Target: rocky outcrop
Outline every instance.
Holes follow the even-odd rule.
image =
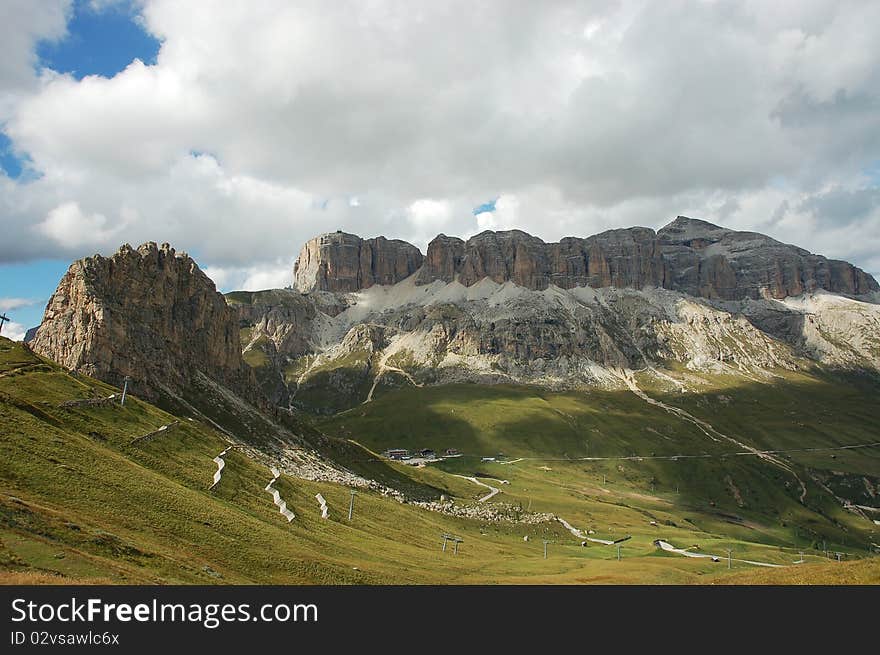
[[[641,227],[613,230],[586,238],[566,238],[557,243],[548,243],[520,231],[484,232],[464,242],[442,235],[430,243],[424,264],[416,278],[418,284],[456,279],[467,287],[487,278],[499,283],[510,281],[529,289],[544,290],[551,284],[567,290],[578,286],[630,288],[666,288],[709,299],[780,298],[808,293],[821,289],[851,295],[864,295],[880,289],[870,275],[846,262],[831,260],[759,234],[729,230],[701,220],[680,217],[657,232]]]
[[[873,277],[847,262],[828,259],[757,233],[732,231],[701,220],[680,217],[657,232],[657,240],[662,251],[667,273],[666,287],[704,298],[735,299],[770,297],[778,299],[824,290],[851,295],[865,295],[880,289]]]
[[[39,326],[35,327],[32,327],[27,330],[23,339],[24,343],[28,344],[32,342],[35,336]]]
[[[423,256],[415,246],[400,240],[390,240],[380,237],[365,239],[341,231],[316,237],[304,245],[294,265],[294,287],[301,292],[321,291],[350,292],[368,288],[375,284],[392,285],[412,275],[422,264]]]
[[[428,284],[434,281],[452,282],[460,269],[465,249],[465,242],[461,239],[440,234],[429,243],[425,259],[416,279],[417,284]]]
[[[135,249],[126,244],[109,258],[98,255],[73,262],[48,303],[42,322],[31,344],[34,351],[66,367],[119,386],[128,375],[138,396],[153,400],[163,395],[163,389],[178,390],[186,388],[197,372],[247,398],[254,398],[255,388],[252,372],[243,364],[236,316],[212,282],[188,255],[177,252],[167,244],[147,243]]]

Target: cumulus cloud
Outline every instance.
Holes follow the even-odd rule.
[[[43,301],[27,298],[5,297],[0,297],[0,314],[4,314],[35,305]],[[27,330],[25,326],[13,320],[3,322],[1,335],[14,341],[19,341],[23,340]]]
[[[32,299],[8,297],[0,297],[0,313],[3,313],[25,307],[31,306],[40,301]]]
[[[251,291],[289,287],[292,283],[293,257],[288,261],[279,261],[245,267],[206,266],[204,271],[214,282],[219,289],[231,289]]]
[[[3,45],[3,55],[0,59],[0,124],[7,120],[22,96],[37,89],[38,81],[34,73],[37,60],[35,49],[37,43],[42,40],[57,40],[66,33],[66,22],[70,7],[70,0],[45,0],[37,3],[27,0],[9,0],[0,4],[0,41]]]
[[[44,221],[37,225],[38,231],[59,244],[75,248],[82,246],[105,244],[114,234],[119,232],[124,225],[113,227],[109,226],[107,219],[104,215],[95,213],[87,215],[83,213],[77,202],[67,202],[49,211]]]
[[[21,341],[24,339],[26,332],[26,328],[22,325],[14,321],[4,322],[2,333],[0,335],[13,341]]]
[[[579,0],[519,4],[388,0],[367,3],[270,0],[258,3],[218,1],[198,8],[171,0],[144,0],[139,20],[162,43],[155,66],[136,61],[112,78],[70,76],[33,68],[36,40],[63,38],[67,3],[27,3],[0,22],[14,55],[0,66],[0,91],[8,106],[3,132],[30,158],[35,178],[23,183],[0,176],[0,208],[6,237],[0,244],[0,261],[79,256],[146,240],[167,241],[194,254],[222,287],[289,284],[290,262],[306,239],[332,229],[407,239],[422,247],[439,232],[467,237],[483,229],[521,228],[549,240],[633,224],[658,227],[680,213],[754,230],[878,271],[877,163],[880,152],[880,4],[826,0],[656,3]],[[488,198],[498,198],[493,212],[471,213]]]

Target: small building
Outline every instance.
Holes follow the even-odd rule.
[[[436,454],[434,450],[426,448],[419,451],[418,455],[424,458],[431,459],[436,458]]]
[[[390,449],[386,451],[386,455],[391,459],[397,460],[401,460],[409,458],[409,451],[405,449],[401,449]]]

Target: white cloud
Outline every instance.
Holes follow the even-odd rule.
[[[13,53],[0,67],[0,97],[8,99],[5,131],[42,177],[23,184],[0,176],[0,212],[4,225],[0,261],[112,251],[122,242],[170,241],[234,285],[279,284],[304,240],[334,229],[407,239],[422,247],[438,232],[466,236],[484,229],[521,228],[549,240],[635,224],[657,227],[678,214],[694,215],[744,229],[765,229],[773,236],[876,268],[876,212],[841,216],[858,205],[844,195],[826,197],[820,218],[800,204],[832,188],[877,188],[878,182],[862,176],[880,157],[880,4],[826,0],[656,3],[577,0],[519,4],[387,0],[367,3],[268,0],[258,3],[218,1],[199,8],[171,0],[145,0],[142,23],[163,42],[155,66],[135,61],[112,79],[33,72],[35,39],[61,37],[67,4],[22,3],[0,25]],[[471,208],[499,196],[495,212],[473,216]],[[869,236],[843,240],[844,224]]]
[[[83,213],[77,202],[66,202],[52,209],[37,227],[38,231],[62,246],[76,248],[81,246],[96,245],[105,243],[115,234],[121,231],[124,225],[114,226],[108,226],[108,219],[103,215],[98,213],[88,214]]]
[[[26,328],[22,325],[13,321],[4,322],[2,331],[0,335],[13,341],[22,341],[26,333]]]
[[[24,307],[31,306],[41,301],[32,299],[8,297],[0,297],[0,313],[15,310]]]
[[[204,271],[214,282],[218,289],[223,292],[238,290],[254,291],[267,289],[284,288],[292,285],[293,273],[293,258],[288,261],[279,261],[247,267],[231,267],[209,266],[205,267]]]
[[[248,270],[247,276],[242,283],[241,288],[245,290],[255,290],[279,288],[283,288],[292,285],[292,275],[293,263],[286,265],[266,266]]]
[[[66,17],[70,9],[70,0],[43,0],[36,2],[29,0],[5,0],[0,6],[0,41],[3,45],[3,55],[0,59],[0,126],[7,120],[22,96],[35,90],[39,84],[33,72],[38,60],[35,51],[36,43],[41,40],[57,40],[66,33]]]

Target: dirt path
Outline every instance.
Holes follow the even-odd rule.
[[[686,557],[697,558],[709,558],[720,561],[728,558],[726,556],[714,555],[685,550],[685,549],[676,548],[668,542],[659,539],[654,542],[662,549],[667,552],[673,552]],[[756,561],[731,558],[731,561],[740,562],[752,565],[773,568],[781,568],[786,565],[782,565]]]
[[[496,494],[501,493],[501,489],[496,488],[482,482],[475,477],[470,477],[462,475],[452,474],[456,477],[462,478],[472,482],[480,486],[490,489],[490,493],[480,499],[476,502],[482,503],[487,501],[496,495]]]
[[[44,365],[41,363],[29,363],[0,373],[0,378],[14,375],[25,371],[32,368]]]
[[[604,545],[613,545],[615,542],[611,540],[607,540],[590,537],[581,530],[573,526],[564,519],[557,516],[556,520],[572,533],[577,538]]]
[[[496,462],[502,465],[509,465],[525,461],[548,461],[569,462],[592,461],[630,461],[655,460],[704,459],[743,456],[753,456],[808,452],[821,452],[880,447],[880,442],[871,442],[867,443],[838,446],[764,450],[752,449],[714,454],[704,453],[696,454],[648,455],[593,456],[572,458],[536,457],[521,457],[514,460]],[[479,454],[472,457],[481,457]]]
[[[292,521],[295,517],[294,513],[288,509],[285,501],[281,499],[280,492],[273,487],[274,484],[280,476],[280,471],[276,468],[272,466],[271,471],[273,475],[273,479],[269,482],[265,488],[266,491],[272,494],[274,504],[278,507],[281,514],[287,519],[288,523]]]
[[[222,476],[222,472],[225,466],[225,461],[223,458],[226,454],[231,448],[231,446],[222,451],[217,457],[212,459],[217,465],[217,470],[213,476],[213,482],[209,488],[209,489],[213,489],[220,481]]]

